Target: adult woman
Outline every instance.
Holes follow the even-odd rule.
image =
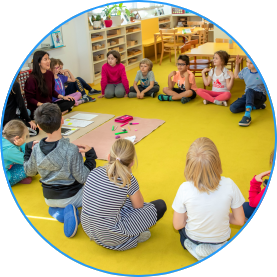
[[[53,73],[49,70],[50,68],[50,63],[49,54],[44,51],[38,51],[34,53],[33,60],[33,70],[26,82],[25,87],[25,93],[27,101],[27,106],[31,113],[32,118],[36,108],[44,103],[48,102],[52,103],[52,97],[57,98],[62,100],[55,102],[60,108],[63,114],[70,111],[74,105],[75,101],[73,97],[69,96],[65,96],[58,94],[55,90],[55,81]]]

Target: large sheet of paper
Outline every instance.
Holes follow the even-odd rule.
[[[96,114],[89,114],[83,113],[79,113],[75,115],[70,117],[72,119],[88,120],[91,120],[99,115]]]

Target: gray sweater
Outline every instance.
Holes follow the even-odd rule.
[[[63,138],[58,141],[56,148],[46,155],[45,155],[41,149],[42,141],[38,143],[31,150],[32,142],[26,145],[24,160],[24,170],[28,176],[35,176],[38,172],[41,177],[40,181],[48,192],[48,198],[44,190],[44,196],[47,198],[57,199],[62,198],[67,198],[77,193],[80,188],[80,187],[79,184],[83,185],[85,182],[90,172],[96,165],[95,159],[97,158],[96,154],[93,148],[85,154],[86,156],[86,162],[84,163],[82,155],[77,146],[69,142],[69,138]],[[70,194],[64,192],[59,196],[61,190],[71,190]],[[53,192],[57,191],[56,196],[51,194],[49,197],[49,190]],[[71,188],[75,185],[75,189]],[[79,187],[77,190],[76,185]],[[69,186],[67,188],[63,186]]]

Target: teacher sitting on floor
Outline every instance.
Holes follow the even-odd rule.
[[[59,107],[63,114],[72,110],[73,105],[74,106],[75,102],[74,98],[70,96],[65,96],[58,94],[55,90],[55,81],[53,73],[49,70],[50,68],[50,63],[49,54],[44,51],[38,51],[34,53],[33,60],[33,70],[29,77],[26,81],[25,88],[25,94],[27,102],[27,106],[31,113],[32,119],[34,114],[35,109],[45,103],[49,102],[52,103],[52,97],[57,98],[62,100],[55,102]]]

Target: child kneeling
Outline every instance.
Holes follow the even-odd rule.
[[[200,260],[214,252],[224,245],[230,237],[231,231],[229,224],[243,226],[245,218],[243,208],[244,199],[237,185],[230,179],[221,176],[222,172],[221,163],[218,151],[214,143],[208,138],[202,137],[194,141],[187,154],[186,161],[185,176],[187,181],[180,186],[172,206],[174,210],[173,221],[173,225],[176,230],[179,230],[182,246],[186,249],[196,258]],[[228,213],[231,207],[233,213]]]
[[[45,201],[49,207],[49,214],[54,217],[59,221],[64,223],[64,232],[67,237],[72,237],[76,234],[79,221],[78,211],[77,208],[82,206],[83,186],[90,172],[96,165],[96,161],[97,157],[94,149],[86,145],[75,145],[71,143],[68,138],[63,138],[61,132],[61,128],[64,121],[60,109],[56,104],[46,103],[37,108],[35,112],[35,120],[41,130],[47,132],[47,138],[43,139],[32,148],[32,142],[26,145],[24,159],[24,168],[27,175],[34,176],[39,173],[41,177],[40,181],[42,184]],[[81,153],[85,153],[86,161],[84,162]]]

